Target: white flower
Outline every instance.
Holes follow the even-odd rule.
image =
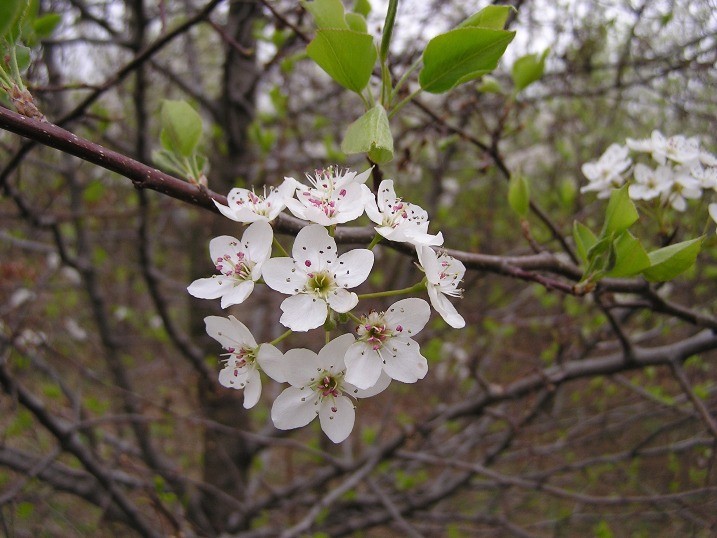
[[[416,245],[426,245],[439,246],[443,244],[443,236],[440,232],[436,235],[427,234],[429,224],[427,212],[417,205],[405,202],[396,196],[392,180],[383,180],[379,187],[376,200],[372,197],[366,202],[366,213],[372,221],[378,225],[375,229],[377,233],[389,240],[400,242],[406,242]]]
[[[272,227],[266,222],[258,221],[249,226],[244,233],[240,241],[230,236],[221,236],[210,240],[210,256],[221,275],[195,280],[187,289],[189,293],[195,297],[207,299],[222,298],[221,303],[222,308],[241,303],[250,295],[253,290],[255,281],[260,278],[262,266],[271,254],[273,235]]]
[[[232,188],[227,197],[227,206],[214,201],[215,205],[223,215],[235,221],[246,223],[258,221],[272,221],[285,209],[287,200],[293,197],[298,184],[293,178],[284,178],[284,182],[278,187],[270,186],[268,195],[265,186],[263,195],[257,195],[252,191],[242,188]]]
[[[717,223],[717,203],[711,203],[708,205],[708,209],[710,217]]]
[[[583,164],[581,168],[582,172],[589,181],[589,184],[581,188],[581,192],[589,192],[593,191],[598,193],[598,198],[604,198],[609,196],[611,191],[622,186],[624,182],[624,178],[623,173],[631,166],[631,161],[628,155],[628,148],[616,144],[612,144],[597,161],[593,161]]]
[[[336,338],[324,346],[318,354],[306,349],[294,349],[285,353],[282,363],[283,372],[287,380],[292,386],[284,390],[273,403],[271,416],[275,426],[283,430],[298,428],[307,425],[318,415],[322,429],[335,444],[346,439],[352,431],[355,420],[355,411],[353,402],[347,397],[364,398],[380,393],[388,386],[391,379],[384,375],[378,384],[368,390],[361,390],[344,380],[345,371],[344,356],[355,338],[349,333]]]
[[[639,140],[627,139],[626,143],[629,148],[635,151],[650,153],[655,161],[662,165],[666,164],[668,159],[676,163],[688,165],[696,164],[700,158],[699,141],[698,137],[687,138],[682,135],[678,135],[666,138],[658,130],[652,132],[650,139]]]
[[[691,176],[687,170],[679,169],[674,172],[674,180],[669,191],[662,195],[662,199],[667,201],[676,211],[684,212],[687,206],[686,199],[697,199],[701,197],[702,193],[699,180]]]
[[[462,290],[458,286],[465,272],[465,267],[462,262],[445,254],[437,255],[432,248],[424,246],[417,246],[417,252],[420,264],[426,275],[428,296],[433,307],[452,328],[461,328],[465,326],[465,321],[445,295],[457,297],[462,296]]]
[[[667,166],[660,166],[655,170],[641,163],[635,164],[634,173],[635,183],[629,186],[628,191],[630,198],[637,200],[650,200],[662,195],[671,189],[673,181],[673,171],[671,167]]]
[[[277,348],[270,344],[263,344],[259,347],[248,328],[233,316],[227,318],[216,316],[205,317],[206,330],[209,335],[220,343],[227,352],[226,364],[219,374],[219,382],[223,387],[238,389],[244,389],[244,401],[243,406],[248,409],[254,406],[259,400],[261,393],[261,380],[259,372],[259,367],[274,379],[281,382],[285,381],[282,368],[283,356]]]
[[[305,331],[318,327],[325,322],[328,312],[328,307],[339,313],[349,312],[358,302],[357,294],[346,290],[355,287],[366,281],[375,260],[372,251],[365,249],[355,249],[338,257],[335,241],[322,226],[314,224],[305,227],[297,234],[292,250],[293,258],[272,258],[265,263],[262,270],[263,277],[268,286],[282,293],[292,295],[282,302],[281,309],[283,313],[279,322],[294,331]]]
[[[329,167],[323,170],[317,170],[314,177],[307,174],[311,187],[298,183],[296,194],[297,198],[288,200],[286,206],[296,217],[325,226],[345,223],[356,219],[363,214],[367,200],[373,197],[371,192],[364,183],[370,175],[371,168],[358,175],[354,172]]]
[[[361,318],[361,323],[357,328],[358,340],[349,347],[345,357],[347,369],[345,380],[362,389],[368,389],[378,382],[383,371],[391,378],[406,383],[414,383],[425,376],[428,370],[427,359],[421,355],[419,346],[411,337],[423,329],[430,317],[430,307],[426,301],[416,298],[408,298],[395,303],[384,312],[372,312]]]
[[[710,167],[704,168],[697,164],[696,166],[692,167],[690,171],[691,176],[698,180],[701,188],[706,190],[708,189],[717,190],[717,167]]]

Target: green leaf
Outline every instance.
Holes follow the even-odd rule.
[[[638,274],[650,266],[650,260],[645,250],[639,241],[628,231],[623,231],[614,241],[615,261],[613,266],[606,275],[612,277],[626,277]]]
[[[299,2],[313,17],[317,29],[325,29],[329,28],[336,29],[350,29],[345,19],[345,14],[343,5],[341,0],[315,0],[311,2],[305,1]]]
[[[482,78],[480,83],[477,88],[478,92],[487,93],[504,94],[504,91],[500,83],[496,78],[489,75],[487,75]]]
[[[367,24],[366,20],[362,15],[355,13],[347,13],[345,17],[348,27],[353,31],[365,34],[367,33]]]
[[[18,69],[21,74],[25,72],[29,66],[31,62],[31,52],[30,48],[16,43],[15,48],[15,52],[17,61]]]
[[[611,194],[606,211],[606,216],[602,234],[603,236],[616,235],[627,229],[638,220],[639,216],[636,208],[634,204],[630,199],[628,194],[627,185],[626,185]]]
[[[458,28],[465,27],[477,27],[490,28],[498,30],[504,29],[507,20],[511,12],[517,11],[511,6],[496,6],[492,5],[486,7],[468,18],[456,27]]]
[[[544,72],[545,61],[550,49],[546,49],[541,55],[535,54],[529,54],[517,59],[513,66],[511,74],[514,84],[516,93],[520,91],[541,78]]]
[[[27,0],[2,0],[0,3],[0,39],[6,36],[10,30],[23,13],[23,10],[27,4]]]
[[[697,238],[672,245],[653,251],[648,254],[651,264],[649,268],[643,271],[643,274],[647,280],[654,281],[666,281],[674,278],[688,269],[694,264],[701,249],[702,237]]]
[[[588,253],[597,242],[597,238],[593,232],[588,227],[575,220],[573,228],[573,238],[575,242],[578,253],[583,262],[587,263],[588,259]]]
[[[307,54],[313,60],[328,74],[337,82],[346,88],[359,94],[367,85],[377,57],[377,53],[371,36],[350,30],[334,29],[323,29],[317,31],[317,35],[307,48]]]
[[[341,150],[345,153],[350,154],[366,152],[373,162],[380,164],[390,161],[393,157],[393,141],[386,112],[379,103],[355,121],[349,125],[341,145]]]
[[[525,218],[528,214],[530,202],[529,186],[525,178],[522,174],[512,174],[510,180],[508,190],[508,200],[511,207],[521,218]]]
[[[185,157],[191,156],[199,142],[202,132],[202,124],[200,115],[185,101],[163,100],[159,119],[162,127],[160,138],[164,148]]]
[[[62,16],[57,13],[49,13],[38,18],[33,21],[32,26],[37,38],[42,39],[49,37],[62,20]]]
[[[443,93],[462,83],[472,80],[495,69],[507,46],[512,40],[516,33],[507,31],[473,27],[462,27],[437,36],[430,40],[423,54],[423,67],[419,75],[419,82],[423,90],[432,93]]]
[[[369,0],[357,0],[354,2],[353,11],[356,13],[363,15],[364,17],[368,17],[369,13],[370,13],[372,8]]]

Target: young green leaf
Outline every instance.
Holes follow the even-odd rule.
[[[355,121],[349,125],[341,145],[341,149],[344,153],[351,154],[366,152],[373,162],[380,164],[390,161],[393,157],[393,141],[386,112],[379,103]]]
[[[588,253],[592,247],[596,244],[597,238],[593,232],[588,227],[575,220],[573,228],[573,238],[575,242],[579,257],[580,257],[585,264],[588,260]]]
[[[348,25],[345,19],[345,14],[343,5],[341,0],[315,0],[313,1],[303,1],[299,3],[313,16],[315,24],[318,29],[325,29],[329,28],[338,29],[349,29]]]
[[[306,48],[309,57],[337,82],[346,88],[358,93],[365,88],[369,80],[377,57],[377,53],[371,35],[361,33],[346,29],[319,29],[313,41]]]
[[[517,59],[513,66],[511,74],[514,84],[516,93],[521,91],[531,84],[540,79],[543,75],[546,58],[550,49],[546,49],[541,55],[535,54],[529,54]]]
[[[0,3],[0,40],[5,37],[13,26],[21,16],[25,7],[27,4],[27,0],[2,0]]]
[[[490,5],[477,12],[462,22],[456,27],[477,27],[490,28],[498,30],[504,29],[506,23],[510,13],[517,11],[511,6],[500,6]]]
[[[629,231],[623,231],[614,241],[615,261],[613,266],[606,274],[606,276],[613,277],[626,277],[638,274],[650,266],[650,260],[644,248],[639,241]]]
[[[675,244],[653,251],[648,254],[651,264],[648,269],[644,270],[643,274],[647,280],[660,282],[670,280],[674,278],[688,269],[694,264],[701,249],[702,237]]]
[[[367,23],[365,18],[361,15],[357,13],[347,13],[345,17],[348,27],[352,30],[363,34],[367,34]]]
[[[489,75],[485,75],[481,80],[477,88],[478,91],[484,93],[491,93],[500,94],[505,93],[500,83],[496,78]]]
[[[198,145],[202,132],[202,124],[200,115],[187,103],[183,101],[164,100],[161,107],[160,120],[162,128],[160,139],[164,148],[185,157],[190,157]]]
[[[61,14],[56,13],[48,13],[34,20],[32,26],[37,38],[42,39],[49,37],[62,20]]]
[[[520,174],[513,174],[510,179],[508,190],[508,200],[511,207],[521,218],[525,218],[528,214],[530,203],[529,187],[525,177]]]
[[[610,197],[606,211],[606,215],[602,233],[603,237],[613,234],[617,235],[631,226],[638,220],[639,216],[635,206],[628,194],[627,185],[613,192]]]
[[[423,90],[432,93],[443,93],[462,83],[472,80],[495,69],[506,48],[516,33],[501,30],[473,27],[461,27],[437,36],[430,40],[423,54],[423,67],[419,75],[419,82]]]
[[[353,7],[354,12],[364,16],[364,17],[368,17],[368,16],[372,9],[369,0],[355,0]]]

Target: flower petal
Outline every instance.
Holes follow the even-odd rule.
[[[292,387],[287,388],[277,397],[272,406],[271,413],[272,420],[276,428],[283,430],[291,429],[301,427],[310,423],[316,416],[318,409],[318,397],[315,392],[308,389],[303,390],[297,387]]]
[[[428,370],[428,366],[426,358],[421,355],[419,345],[411,339],[397,338],[393,338],[388,347],[381,348],[381,352],[385,361],[384,370],[392,379],[406,383],[413,383],[425,376]]]
[[[457,311],[455,307],[451,304],[447,297],[438,291],[435,286],[428,286],[428,293],[430,301],[433,307],[441,316],[445,320],[447,324],[454,328],[461,328],[465,326],[465,320]]]
[[[256,341],[247,327],[233,316],[229,316],[228,318],[216,316],[209,316],[204,318],[208,335],[218,341],[225,349],[232,348],[238,348],[246,346],[253,348],[257,346]]]
[[[334,273],[334,277],[338,285],[345,288],[353,288],[364,282],[367,278],[373,266],[374,260],[374,255],[372,251],[367,249],[354,249],[342,255],[338,258],[338,263],[333,267]]]
[[[428,283],[435,284],[440,281],[440,267],[437,254],[433,249],[427,246],[417,245],[416,247],[419,263],[425,272]]]
[[[354,293],[341,288],[337,288],[328,295],[327,300],[331,308],[337,312],[342,313],[348,312],[358,304],[358,296]]]
[[[251,368],[244,388],[244,399],[243,406],[246,410],[252,408],[259,400],[262,390],[260,375],[256,368]]]
[[[355,421],[355,412],[353,404],[350,399],[344,396],[340,396],[333,401],[325,400],[320,406],[319,413],[321,428],[333,443],[339,443],[345,440],[350,434],[353,429]]]
[[[359,389],[348,383],[344,383],[344,391],[352,396],[356,398],[366,398],[374,396],[384,391],[390,384],[392,379],[382,370],[380,376],[375,385],[365,390]]]
[[[286,298],[281,305],[281,309],[283,313],[279,322],[293,331],[302,332],[319,327],[325,322],[328,311],[327,303],[323,300],[307,294],[299,294]]]
[[[312,384],[323,370],[320,365],[317,354],[309,349],[301,348],[296,348],[288,351],[284,354],[282,368],[282,372],[284,380],[294,386],[299,387],[307,386]]]
[[[282,293],[293,295],[304,289],[307,278],[304,272],[296,270],[294,260],[288,257],[270,258],[262,265],[262,276],[266,284],[271,288]]]
[[[269,343],[265,343],[260,346],[256,360],[260,367],[269,377],[278,382],[283,383],[288,381],[287,376],[284,355],[278,348]]]
[[[336,242],[328,233],[325,227],[316,224],[304,227],[297,235],[292,250],[292,254],[294,259],[299,266],[305,266],[317,271],[334,267],[337,254]]]
[[[421,331],[427,323],[430,317],[430,306],[425,300],[417,298],[409,298],[398,301],[389,307],[385,313],[384,318],[388,325],[393,331],[400,327],[400,333],[405,336],[409,337]]]
[[[370,346],[363,342],[355,342],[348,350],[345,355],[346,370],[345,381],[360,389],[368,389],[376,385],[383,370],[382,361],[378,353]]]
[[[226,235],[219,236],[212,239],[209,244],[210,255],[212,263],[216,264],[219,258],[223,258],[223,256],[228,254],[230,257],[234,259],[236,254],[243,251],[240,246],[240,242],[237,238]]]
[[[271,253],[273,238],[273,231],[271,225],[264,221],[256,221],[247,228],[242,237],[242,241],[246,246],[246,250],[251,260],[256,263],[262,263],[270,257]]]
[[[345,368],[344,356],[351,345],[356,341],[352,334],[344,334],[332,340],[321,349],[318,354],[318,360],[320,368],[336,374],[342,372]]]
[[[194,297],[206,299],[214,299],[220,297],[229,290],[231,289],[235,279],[221,275],[217,275],[212,277],[199,279],[194,281],[188,286],[187,291]]]
[[[221,385],[227,388],[231,388],[239,390],[243,389],[249,376],[249,369],[246,365],[243,367],[235,367],[235,361],[230,360],[226,366],[219,372],[218,380]]]
[[[237,283],[232,287],[225,287],[226,293],[222,296],[221,305],[222,308],[226,308],[232,305],[241,304],[252,292],[254,288],[254,282],[250,280]]]

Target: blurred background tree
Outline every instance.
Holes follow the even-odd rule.
[[[207,244],[212,236],[240,233],[238,225],[201,208],[139,188],[120,175],[6,132],[0,134],[0,384],[3,388],[0,448],[0,527],[7,536],[345,536],[710,536],[717,526],[714,445],[717,438],[715,370],[715,237],[711,225],[696,267],[667,285],[649,285],[640,279],[614,280],[584,296],[569,291],[581,274],[570,257],[574,219],[599,229],[605,203],[578,191],[585,181],[579,168],[615,142],[649,137],[651,130],[701,136],[702,145],[714,153],[716,24],[714,2],[607,0],[516,1],[509,24],[517,36],[492,77],[461,86],[445,96],[420,95],[392,121],[396,158],[374,172],[395,180],[398,193],[429,210],[433,230],[443,230],[447,248],[463,251],[468,271],[459,308],[468,327],[454,332],[435,315],[419,340],[431,369],[418,385],[394,385],[378,398],[362,402],[353,436],[339,446],[329,445],[316,425],[288,434],[272,427],[268,405],[278,386],[249,414],[242,407],[242,395],[217,384],[219,346],[204,334],[203,316],[231,313],[185,293],[188,283],[211,272]],[[149,165],[159,142],[161,100],[187,99],[203,117],[208,187],[221,194],[235,186],[260,187],[334,163],[363,171],[370,163],[339,151],[344,130],[362,111],[360,99],[338,87],[304,55],[313,31],[309,15],[294,1],[185,0],[39,0],[39,14],[60,14],[57,25],[34,49],[26,84],[48,121]],[[399,7],[389,66],[396,77],[413,64],[431,37],[453,26],[488,3],[402,0]],[[706,203],[659,227],[646,218],[638,224],[653,248],[697,236],[705,229]],[[279,336],[277,296],[261,293],[236,309],[260,341]],[[419,274],[402,252],[380,248],[381,266],[372,283],[401,288],[415,282]],[[510,70],[519,57],[546,52],[545,73],[539,81],[516,94]],[[528,179],[534,209],[524,223],[509,209],[507,177],[518,171]],[[372,32],[381,26],[386,6],[375,0],[367,21]],[[291,343],[317,349],[322,337],[309,333]]]

